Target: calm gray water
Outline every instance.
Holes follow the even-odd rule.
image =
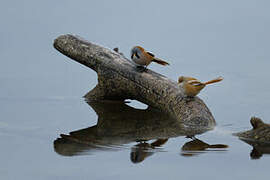
[[[265,179],[269,177],[268,168],[270,157],[266,154],[254,161],[249,155],[253,147],[230,135],[234,132],[250,129],[249,118],[256,115],[269,123],[270,87],[269,79],[270,55],[270,22],[269,1],[240,0],[214,1],[125,1],[103,1],[99,0],[87,1],[26,1],[13,0],[2,2],[0,8],[0,37],[0,139],[1,143],[0,158],[0,179],[125,179],[195,179],[199,178],[238,179]],[[61,134],[65,134],[96,125],[98,117],[94,109],[85,102],[82,96],[94,87],[97,82],[97,76],[92,70],[72,61],[55,50],[52,45],[54,38],[66,33],[77,34],[90,41],[110,48],[119,47],[121,52],[128,55],[131,47],[135,45],[141,45],[158,56],[170,62],[171,66],[165,67],[153,64],[148,67],[175,80],[181,75],[187,75],[206,80],[220,76],[225,77],[223,82],[206,88],[199,95],[211,110],[217,122],[217,128],[196,137],[205,142],[211,144],[227,144],[229,148],[216,151],[210,150],[184,156],[180,148],[191,140],[182,136],[171,138],[157,148],[141,152],[142,159],[136,163],[132,160],[137,143],[132,140],[115,139],[115,144],[104,143],[94,147],[89,145],[71,144],[64,142],[57,143]],[[142,110],[146,106],[132,101],[131,105]]]

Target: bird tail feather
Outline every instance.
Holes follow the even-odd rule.
[[[221,77],[219,77],[217,78],[203,83],[206,85],[218,82],[222,81],[224,79]]]
[[[169,63],[165,61],[158,58],[154,58],[152,61],[164,66],[169,65]]]

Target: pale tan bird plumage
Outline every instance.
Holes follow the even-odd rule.
[[[180,85],[184,90],[184,92],[187,96],[192,97],[196,96],[206,85],[222,81],[224,79],[221,77],[219,77],[215,79],[205,82],[202,82],[197,79],[192,77],[187,77],[181,76],[178,78],[178,82]]]

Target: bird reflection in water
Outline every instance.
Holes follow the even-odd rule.
[[[228,148],[228,145],[222,144],[215,144],[211,145],[204,142],[196,138],[192,138],[193,140],[186,143],[182,146],[182,151],[181,155],[186,156],[191,156],[200,154],[207,151],[227,151],[224,149]]]
[[[156,148],[160,147],[168,141],[168,139],[158,139],[152,143],[148,143],[144,141],[143,141],[136,145],[132,147],[130,155],[130,158],[133,163],[137,163],[141,162],[146,158],[154,154]]]

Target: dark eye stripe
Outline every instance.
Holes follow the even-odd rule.
[[[138,58],[140,58],[138,54],[137,53],[136,51],[135,56]]]

